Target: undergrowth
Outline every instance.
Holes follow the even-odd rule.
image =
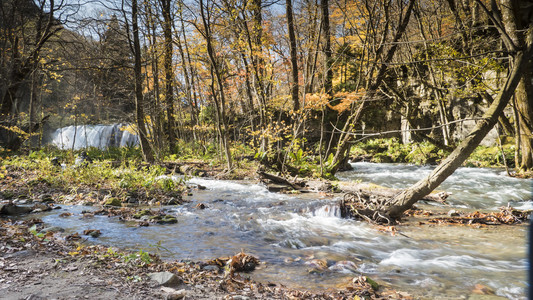
[[[432,164],[439,164],[449,153],[428,142],[403,144],[396,138],[389,139],[374,139],[355,144],[351,149],[350,156],[378,163],[407,163],[419,165]],[[501,150],[499,146],[478,146],[476,149],[465,162],[463,166],[476,167],[504,167],[505,165]],[[505,161],[509,168],[514,168],[515,145],[511,139],[502,145],[504,151]]]

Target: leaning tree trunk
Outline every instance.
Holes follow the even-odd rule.
[[[495,100],[473,130],[450,155],[425,178],[421,180],[395,197],[390,202],[391,204],[386,212],[391,219],[399,219],[404,212],[412,207],[419,199],[428,194],[436,188],[464,162],[498,121],[498,117],[500,116],[512,97],[521,78],[528,61],[533,53],[531,42],[526,49],[518,49],[513,60],[513,67],[508,77],[504,86]],[[533,30],[529,30],[528,41],[533,40]]]

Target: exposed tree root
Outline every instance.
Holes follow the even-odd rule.
[[[361,219],[373,224],[386,225],[392,225],[396,223],[396,220],[392,219],[386,212],[390,204],[389,202],[390,198],[383,197],[363,192],[364,191],[352,192],[346,193],[343,198],[340,205],[341,217],[346,218],[352,218]]]

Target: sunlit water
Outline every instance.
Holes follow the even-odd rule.
[[[163,208],[169,213],[178,217],[179,224],[139,227],[103,216],[86,219],[80,217],[81,211],[91,207],[65,206],[63,210],[42,214],[44,222],[65,228],[70,232],[80,232],[86,229],[101,229],[102,236],[91,241],[122,247],[155,251],[158,241],[167,251],[160,248],[163,258],[200,260],[233,255],[242,249],[266,262],[265,268],[252,272],[251,276],[259,280],[284,283],[289,286],[314,289],[333,288],[360,274],[367,275],[381,283],[410,293],[420,299],[467,299],[476,284],[483,284],[495,290],[498,295],[514,299],[526,299],[526,226],[503,226],[478,229],[452,226],[401,226],[403,235],[389,236],[362,222],[340,219],[334,203],[338,200],[315,194],[285,195],[268,192],[265,187],[257,184],[199,179],[191,179],[191,183],[206,186],[207,190],[196,191],[188,199],[192,201],[182,206]],[[508,203],[525,208],[531,208],[530,195],[531,181],[505,177],[501,171],[484,169],[461,169],[438,189],[454,192],[450,200],[453,208],[467,207],[493,209]],[[430,168],[400,165],[357,163],[354,170],[340,175],[344,180],[361,180],[397,188],[406,187],[429,172]],[[310,266],[304,263],[312,258],[326,259],[331,269],[320,273],[309,273]],[[338,261],[352,261],[358,266],[354,270],[334,266]],[[57,215],[65,210],[75,213],[72,217],[61,218]],[[202,202],[209,207],[201,211],[194,207]]]

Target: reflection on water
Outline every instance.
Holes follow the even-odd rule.
[[[98,216],[91,219],[81,219],[80,213],[85,207],[64,207],[76,215],[68,218],[60,218],[57,212],[43,214],[43,221],[79,232],[87,228],[100,229],[103,235],[94,242],[125,247],[148,249],[159,242],[171,252],[162,250],[161,254],[164,258],[197,260],[232,255],[243,249],[268,263],[265,269],[255,271],[250,275],[260,280],[282,282],[288,286],[311,288],[332,288],[361,273],[423,299],[456,299],[470,294],[476,284],[483,284],[495,290],[498,295],[514,299],[525,299],[526,281],[525,226],[497,227],[478,229],[454,226],[406,226],[401,229],[406,236],[392,236],[380,232],[363,222],[339,219],[334,200],[314,194],[298,195],[285,195],[270,193],[262,185],[192,178],[191,183],[204,185],[208,189],[195,192],[190,203],[177,207],[164,207],[167,212],[177,216],[179,224],[136,227],[113,218]],[[440,189],[454,192],[451,203],[456,207],[495,208],[508,203],[528,206],[530,181],[504,177],[500,171],[481,169],[460,169],[457,174],[448,180]],[[360,179],[391,187],[404,187],[412,183],[429,171],[427,167],[357,163],[354,170],[340,175],[345,180]],[[308,272],[309,266],[304,263],[313,258],[326,259],[330,269],[318,274]],[[356,263],[356,271],[345,263],[334,265],[342,260]],[[202,202],[209,207],[201,211],[194,207]]]

